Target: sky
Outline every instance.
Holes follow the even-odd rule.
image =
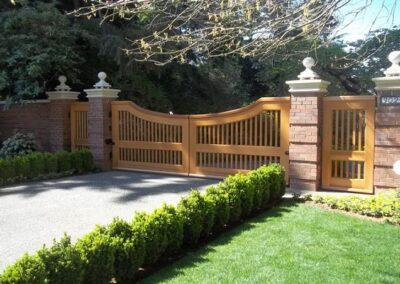
[[[344,21],[339,28],[337,34],[343,34],[345,40],[350,41],[361,39],[364,39],[369,30],[374,30],[382,28],[390,28],[396,25],[400,27],[400,0],[397,0],[397,6],[396,4],[396,0],[351,0],[351,2],[339,11],[338,16]],[[361,11],[358,15],[354,15],[354,11]],[[366,5],[368,4],[367,8],[363,9]]]

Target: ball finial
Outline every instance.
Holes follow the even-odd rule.
[[[388,77],[395,77],[400,76],[400,51],[392,51],[388,56],[388,60],[393,64],[383,73]]]
[[[315,66],[315,61],[314,59],[310,57],[306,57],[302,62],[304,67],[308,69],[310,69]]]
[[[98,74],[98,78],[101,80],[105,80],[107,78],[107,74],[104,72],[99,72]]]
[[[63,75],[62,75],[58,77],[58,79],[61,84],[65,84],[67,80],[67,77]]]
[[[393,64],[398,65],[400,62],[400,51],[395,51],[391,52],[388,56],[388,60]]]
[[[94,87],[97,88],[109,88],[112,86],[107,82],[104,80],[107,78],[107,74],[104,72],[99,72],[98,74],[98,78],[101,80],[95,84]]]
[[[305,68],[306,69],[302,72],[300,74],[298,77],[300,80],[309,80],[318,79],[319,77],[319,75],[311,69],[315,66],[315,61],[314,59],[310,57],[307,57],[303,59],[302,63]]]
[[[67,77],[63,75],[61,75],[58,77],[58,81],[61,83],[57,86],[56,86],[55,90],[58,91],[70,91],[71,89],[67,84],[66,86]]]

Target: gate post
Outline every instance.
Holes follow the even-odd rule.
[[[289,91],[291,95],[290,123],[289,154],[289,168],[290,188],[293,190],[304,190],[315,191],[319,189],[321,184],[321,165],[322,161],[321,157],[322,147],[322,97],[327,91],[327,87],[330,83],[320,79],[318,75],[311,69],[315,64],[314,58],[306,57],[302,63],[306,69],[298,76],[299,80],[285,82],[290,86]]]
[[[400,51],[394,51],[389,54],[388,58],[392,65],[383,73],[387,76],[372,79],[376,85],[375,89],[377,92],[378,102],[375,114],[375,146],[374,169],[374,189],[395,188],[400,186],[400,176],[396,175],[392,168],[395,161],[400,160],[400,65]]]
[[[71,134],[70,111],[71,105],[73,101],[77,100],[77,96],[81,93],[77,92],[72,92],[70,87],[65,84],[68,79],[64,76],[59,76],[58,81],[59,79],[60,84],[55,88],[55,91],[45,92],[48,96],[50,101],[49,118],[50,148],[51,151],[67,150],[71,150]]]
[[[103,170],[110,170],[112,167],[112,143],[111,120],[111,102],[118,98],[118,93],[121,91],[117,89],[111,89],[111,85],[106,82],[105,80],[107,76],[103,71],[98,74],[100,81],[95,84],[93,89],[88,89],[84,90],[89,101],[88,112],[88,138],[89,148],[93,155],[95,162],[95,164]]]

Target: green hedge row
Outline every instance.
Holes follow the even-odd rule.
[[[166,259],[187,248],[196,245],[200,239],[206,239],[212,233],[216,234],[228,225],[234,224],[254,213],[264,210],[272,205],[281,198],[285,191],[284,169],[279,165],[268,165],[245,174],[238,174],[228,177],[216,186],[207,187],[205,194],[201,194],[196,189],[181,199],[177,206],[164,205],[150,214],[146,213],[137,213],[133,221],[129,222],[116,218],[107,226],[99,226],[72,245],[68,236],[48,247],[44,247],[34,255],[26,255],[12,265],[8,267],[0,277],[0,283],[102,283],[108,283],[112,280],[118,283],[132,283],[137,277],[139,268],[151,266],[162,259]]]
[[[87,150],[80,150],[71,152],[62,151],[54,153],[36,152],[24,155],[5,158],[0,160],[0,185],[10,184],[27,180],[40,179],[50,177],[56,177],[61,175],[86,172],[94,170],[94,163],[92,154]]]

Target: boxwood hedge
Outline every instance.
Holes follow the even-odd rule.
[[[152,267],[158,262],[197,244],[200,239],[205,240],[225,227],[236,223],[251,215],[261,211],[275,204],[283,195],[285,191],[284,169],[279,165],[263,166],[246,174],[239,173],[222,181],[217,185],[208,187],[203,195],[197,189],[181,199],[177,206],[165,205],[151,213],[137,213],[131,222],[115,219],[107,226],[98,226],[91,232],[79,239],[75,244],[71,244],[68,236],[50,247],[44,247],[37,253],[33,255],[25,255],[12,265],[8,266],[0,277],[0,283],[109,283],[113,281],[119,283],[131,283],[137,278],[140,268]],[[78,163],[85,169],[85,163],[77,162],[74,158],[70,158],[71,164]],[[46,156],[43,160],[48,160],[50,156]]]
[[[94,168],[94,163],[92,154],[87,150],[79,150],[70,152],[65,151],[61,151],[53,153],[41,152],[34,152],[29,154],[4,158],[0,158],[0,186],[24,181],[31,180],[35,180],[63,176],[75,173],[80,173],[92,171]]]

